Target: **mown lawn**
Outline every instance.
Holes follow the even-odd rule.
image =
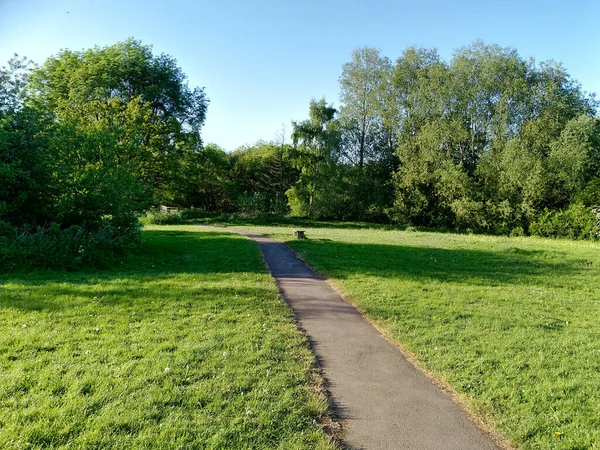
[[[329,405],[311,383],[313,358],[293,323],[293,315],[278,296],[277,288],[267,273],[255,243],[227,232],[213,232],[193,225],[145,228],[143,252],[117,269],[95,273],[42,272],[0,275],[0,448],[106,448],[117,449],[154,448],[268,448],[295,449],[332,448],[317,422]]]
[[[600,449],[600,244],[532,238],[510,238],[401,231],[307,228],[307,241],[293,240],[290,229],[283,227],[250,227],[253,231],[284,240],[321,273],[328,277],[373,320],[415,355],[420,364],[436,373],[453,386],[477,413],[505,435],[517,446],[524,449]]]

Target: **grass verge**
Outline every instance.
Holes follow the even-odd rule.
[[[306,228],[308,240],[294,240],[288,227],[244,227],[251,231],[284,240],[310,264],[326,276],[372,320],[416,357],[418,363],[435,373],[452,386],[472,409],[519,447],[525,449],[592,449],[600,447],[600,279],[600,244],[535,238],[513,238],[400,231]]]
[[[325,397],[317,395],[308,380],[314,362],[303,337],[296,331],[291,313],[279,297],[276,286],[268,274],[255,243],[230,233],[209,231],[195,226],[146,227],[140,254],[117,269],[100,272],[42,272],[0,275],[0,448],[283,448],[332,448],[317,421],[329,408]]]

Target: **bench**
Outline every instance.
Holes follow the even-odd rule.
[[[304,239],[305,237],[305,230],[293,229],[293,233],[297,239]]]

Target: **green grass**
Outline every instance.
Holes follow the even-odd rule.
[[[254,243],[235,235],[189,226],[149,227],[143,231],[144,244],[141,253],[115,270],[93,273],[42,272],[0,275],[0,448],[119,448],[124,449],[147,448],[270,448],[295,449],[332,448],[317,421],[327,410],[328,404],[311,383],[314,371],[305,338],[296,331],[291,313],[280,298]]]
[[[519,447],[525,449],[600,449],[600,244],[533,238],[513,238],[400,231],[306,228],[308,240],[294,240],[288,227],[245,227],[256,232],[284,240],[315,268],[328,277],[373,320],[417,357],[418,362],[450,383],[475,411]]]

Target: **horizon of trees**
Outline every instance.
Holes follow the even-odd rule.
[[[443,61],[435,49],[409,47],[393,62],[372,47],[355,48],[349,62],[343,65],[340,80],[340,106],[337,110],[323,99],[310,101],[308,120],[292,122],[292,142],[282,154],[289,167],[297,170],[297,177],[286,192],[289,212],[295,216],[325,219],[361,220],[453,229],[468,229],[499,233],[585,236],[594,237],[598,230],[598,217],[594,209],[600,204],[600,122],[597,115],[598,101],[581,89],[560,64],[550,61],[538,62],[520,57],[516,49],[477,42],[457,50],[450,61]],[[277,143],[258,142],[255,146],[245,146],[234,152],[236,161],[240,160],[239,153],[260,154],[260,149]],[[266,196],[266,192],[255,186],[244,190],[247,196]],[[262,211],[275,212],[265,206]]]
[[[0,257],[1,265],[15,265],[17,260],[39,260],[39,254],[64,254],[63,262],[51,261],[47,265],[86,264],[127,251],[137,242],[139,214],[151,207],[161,205],[193,207],[213,212],[272,213],[319,219],[355,220],[500,233],[597,238],[599,233],[600,177],[600,122],[597,102],[558,64],[552,61],[539,62],[521,57],[517,50],[479,41],[457,50],[449,61],[444,61],[434,49],[409,47],[394,61],[369,46],[355,49],[340,73],[340,108],[320,98],[309,101],[307,119],[292,122],[291,142],[286,142],[284,131],[274,141],[260,141],[228,153],[215,144],[204,145],[200,136],[209,101],[203,89],[188,87],[185,75],[169,55],[153,55],[151,47],[133,39],[110,46],[74,52],[66,49],[37,67],[25,59],[14,58],[0,72]]]

